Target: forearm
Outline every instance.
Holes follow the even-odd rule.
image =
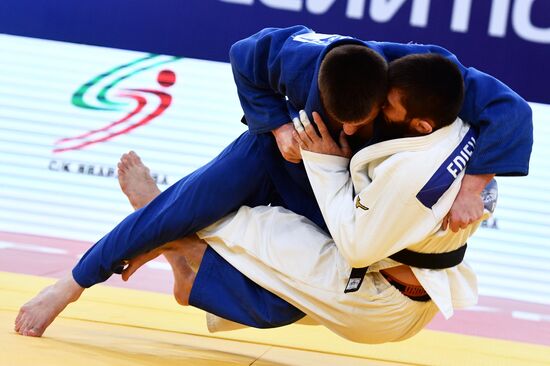
[[[476,147],[466,169],[466,174],[477,175],[494,174],[499,175],[518,176],[527,175],[533,140],[532,113],[528,104],[518,95],[498,80],[473,68],[468,68],[465,77],[465,99],[459,116],[479,131],[476,141]]]
[[[460,191],[468,192],[468,193],[476,195],[480,195],[483,190],[487,185],[495,176],[495,174],[483,174],[477,175],[465,174],[461,184],[461,188]]]
[[[234,44],[230,49],[229,56],[237,90],[250,132],[255,134],[260,133],[266,133],[290,121],[286,96],[301,107],[305,104],[310,89],[317,53],[301,51],[301,57],[296,57],[296,46],[302,43],[292,41],[292,37],[299,34],[311,32],[308,28],[301,26],[286,28],[267,28]]]
[[[483,174],[477,175],[465,174],[459,191],[448,213],[443,220],[441,228],[445,230],[449,227],[454,233],[461,229],[465,229],[468,225],[478,220],[482,217],[484,210],[484,203],[481,196],[482,191],[493,178],[496,174]]]
[[[378,214],[379,210],[373,210],[372,201],[364,198],[360,199],[361,193],[354,200],[354,189],[345,158],[314,153],[306,151],[303,153],[306,170],[316,198],[330,233],[340,253],[349,265],[353,267],[362,267],[372,263],[371,258],[377,258],[385,249],[379,244],[380,238],[374,228],[384,219]]]
[[[346,243],[350,241],[353,235],[354,210],[353,191],[353,186],[348,168],[349,159],[345,158],[314,153],[307,151],[302,151],[303,160],[309,180],[325,222],[333,239],[338,243]]]

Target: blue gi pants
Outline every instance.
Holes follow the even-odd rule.
[[[308,218],[327,230],[302,164],[292,164],[283,159],[272,136],[268,134],[255,135],[245,132],[208,164],[175,183],[147,205],[131,214],[91,248],[85,254],[73,270],[73,278],[84,288],[106,280],[115,272],[119,272],[123,261],[177,239],[191,234],[213,223],[243,205],[252,206],[272,204],[285,207]],[[205,267],[212,267],[209,263],[215,263],[216,273],[220,273],[217,285],[210,284],[217,277],[210,271],[207,279],[205,270],[199,270],[191,296],[191,304],[230,320],[257,327],[272,327],[288,324],[304,316],[299,310],[252,282],[211,250],[207,250],[204,261]],[[210,288],[214,293],[213,301],[201,300],[197,294],[207,294]]]

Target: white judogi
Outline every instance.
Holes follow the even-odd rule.
[[[296,306],[316,321],[344,337],[357,342],[376,343],[402,340],[415,334],[429,322],[439,309],[447,319],[453,314],[453,308],[474,305],[477,300],[477,284],[475,274],[466,263],[444,270],[411,269],[434,301],[422,302],[412,301],[388,283],[378,271],[400,264],[386,257],[405,248],[424,253],[447,252],[459,248],[479,226],[479,222],[457,233],[438,231],[443,218],[449,210],[459,190],[465,164],[475,142],[468,132],[470,127],[458,119],[451,125],[426,136],[390,140],[370,146],[358,152],[349,163],[349,159],[303,151],[303,158],[309,178],[332,238],[305,218],[279,207],[245,207],[203,230],[197,234],[231,264],[255,282]],[[359,292],[343,293],[352,268],[368,266],[369,270]],[[441,179],[432,182],[434,177],[444,177],[451,185],[441,190]]]

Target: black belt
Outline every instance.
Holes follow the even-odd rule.
[[[467,248],[467,244],[464,245],[453,251],[442,253],[424,253],[416,252],[406,249],[400,251],[388,257],[400,263],[418,268],[435,269],[442,269],[454,267],[462,262]],[[368,266],[366,267],[352,269],[348,282],[344,291],[345,293],[358,291],[367,272]]]

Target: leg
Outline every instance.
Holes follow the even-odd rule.
[[[269,328],[278,327],[290,324],[304,317],[304,313],[284,300],[253,282],[233,267],[203,241],[194,235],[187,238],[164,245],[150,252],[137,256],[129,261],[129,266],[123,271],[123,278],[127,279],[144,264],[162,254],[174,256],[172,267],[174,272],[175,286],[174,294],[178,303],[182,305],[191,305],[234,322],[258,328]],[[192,260],[193,255],[200,262],[199,270],[197,274],[188,275],[186,260]]]
[[[127,281],[134,272],[145,263],[163,254],[171,266],[174,277],[174,296],[177,302],[182,305],[188,305],[188,300],[192,285],[207,244],[194,235],[185,238],[170,242],[160,247],[131,259],[127,267],[122,274],[123,280]],[[120,186],[132,206],[137,210],[145,206],[161,193],[151,176],[149,168],[144,165],[140,158],[134,151],[123,155],[118,165],[118,177]]]
[[[166,244],[158,248],[129,260],[128,266],[121,275],[126,281],[137,269],[147,262],[162,254],[166,257],[173,270],[174,276],[174,295],[178,303],[185,305],[189,304],[230,320],[243,324],[260,328],[267,328],[287,325],[303,317],[303,313],[285,301],[251,281],[211,249],[207,249],[206,243],[194,234]],[[134,152],[122,157],[119,167],[119,178],[122,189],[133,206],[137,209],[154,199],[158,194],[158,189],[152,179],[144,175],[148,170]]]
[[[130,215],[88,251],[73,270],[73,278],[84,288],[106,280],[115,272],[120,273],[124,260],[146,252],[163,244],[193,233],[200,229],[209,225],[242,205],[250,205],[267,204],[272,201],[274,193],[270,178],[265,169],[263,158],[264,151],[256,136],[244,133],[211,162],[178,182],[163,192],[147,205]]]
[[[170,263],[174,278],[174,296],[177,302],[181,305],[189,305],[189,295],[193,286],[196,277],[194,269],[188,263],[195,263],[200,266],[207,244],[195,235],[191,236],[165,244],[146,253],[136,256],[128,261],[128,265],[122,273],[122,278],[126,281],[142,266],[160,255],[164,255]]]
[[[70,274],[69,274],[52,285],[45,288],[35,297],[21,307],[15,322],[15,331],[22,335],[29,336],[39,337],[43,334],[45,330],[68,304],[77,300],[84,290],[74,280]]]
[[[52,285],[45,288],[36,296],[21,307],[15,322],[15,331],[22,335],[40,337],[46,329],[68,304],[77,300],[84,290],[73,278],[70,274],[69,274]],[[119,181],[122,189],[128,197],[132,205],[137,209],[145,205],[161,193],[149,174],[148,168],[144,166],[139,158],[134,152],[123,156],[119,165]],[[188,256],[192,262],[199,263],[202,257],[201,248],[196,246],[175,245],[169,242],[163,250],[167,250],[166,255],[172,267],[175,279],[174,294],[180,304],[187,305],[189,294],[195,275],[187,263],[184,255]],[[174,249],[183,246],[183,255]],[[154,255],[151,259],[158,255],[150,251],[149,256]],[[204,252],[205,244],[203,244],[202,252]]]
[[[254,282],[234,267],[208,245],[204,255],[189,296],[189,304],[210,313],[231,321],[256,328],[272,328],[284,326],[295,322],[306,316],[303,312],[288,302]]]

